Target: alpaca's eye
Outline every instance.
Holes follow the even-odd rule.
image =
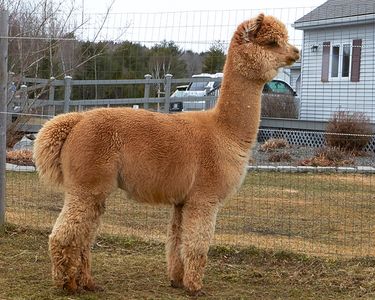
[[[267,44],[266,42],[267,46],[273,47],[277,47],[278,46],[278,42],[274,40],[270,40],[272,41],[268,41]]]

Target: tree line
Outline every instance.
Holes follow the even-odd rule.
[[[10,12],[9,27],[9,71],[14,73],[13,80],[18,88],[24,77],[41,78],[48,78],[53,77],[60,79],[67,75],[71,76],[75,79],[97,80],[112,79],[136,79],[143,78],[145,74],[151,74],[154,79],[163,78],[168,73],[173,74],[175,78],[188,77],[194,74],[222,72],[225,59],[224,44],[219,41],[214,42],[208,50],[200,53],[189,50],[184,50],[173,41],[161,41],[151,46],[146,46],[139,43],[124,40],[120,42],[110,41],[99,41],[95,39],[88,41],[83,41],[78,38],[80,30],[84,27],[84,23],[71,26],[76,6],[74,0],[70,6],[63,2],[57,2],[46,0],[5,0],[0,3],[0,9],[6,9]],[[139,86],[117,87],[100,88],[90,87],[79,89],[73,89],[73,99],[117,98],[122,97],[138,97],[143,95],[143,87]],[[107,14],[103,14],[102,24],[98,24],[97,38],[104,25],[110,12],[110,7]],[[43,98],[45,93],[33,97]]]
[[[125,41],[120,43],[96,43],[86,42],[81,45],[81,51],[86,52],[88,56],[93,56],[96,52],[100,54],[75,70],[72,75],[76,79],[128,79],[143,78],[145,74],[151,74],[153,78],[157,79],[164,78],[167,73],[172,74],[176,78],[191,77],[193,74],[222,72],[223,65],[225,60],[225,54],[223,48],[220,44],[216,43],[206,52],[198,53],[191,51],[185,51],[172,41],[162,41],[150,47],[129,41]],[[103,87],[100,91],[85,88],[84,95],[81,92],[82,99],[109,98],[130,97],[143,97],[143,86],[138,86],[114,87]],[[86,51],[87,47],[91,50]]]
[[[25,68],[16,63],[18,55],[17,51],[10,52],[9,59],[11,70],[15,73],[27,77],[47,78],[54,77],[59,80],[67,74],[77,80],[136,79],[144,78],[144,74],[151,74],[154,79],[164,78],[166,74],[170,73],[176,78],[190,77],[194,74],[222,72],[225,59],[224,49],[220,43],[213,44],[207,52],[196,53],[190,50],[185,51],[172,41],[162,41],[150,47],[129,41],[117,42],[108,41],[94,42],[73,40],[62,40],[58,47],[54,48],[52,55],[42,54],[43,50],[39,52],[40,57],[36,63]],[[130,97],[143,97],[144,87],[140,85],[128,86],[104,86],[99,89],[92,86],[73,89],[73,99],[92,99]],[[48,45],[44,46],[45,51],[51,52]],[[153,92],[156,93],[157,87]]]
[[[79,23],[74,17],[77,6],[73,0],[68,3],[64,1],[36,0],[1,0],[0,9],[9,11],[8,68],[10,76],[8,99],[8,111],[14,112],[16,108],[13,100],[20,95],[19,91],[25,77],[48,79],[52,77],[62,79],[67,75],[79,80],[132,79],[144,78],[144,74],[151,74],[153,78],[163,78],[168,73],[173,74],[175,78],[189,77],[203,72],[214,73],[222,71],[225,59],[225,53],[223,43],[215,41],[208,50],[200,53],[189,50],[184,50],[173,41],[164,41],[148,46],[136,42],[128,41],[119,36],[120,42],[99,40],[100,32],[105,26],[110,12],[110,7],[102,17],[101,23],[97,24],[98,29],[91,40],[86,41],[79,38],[80,32],[84,31],[85,21]],[[140,85],[132,86],[97,86],[73,87],[71,100],[80,99],[127,98],[143,97],[144,87]],[[14,115],[7,127],[7,138],[11,145],[13,136],[17,137],[17,129],[19,125],[27,122],[34,112],[32,101],[17,108],[17,112],[26,113]],[[48,85],[44,88],[32,89],[28,93],[28,99],[48,99]],[[63,99],[64,91],[62,87],[55,87],[55,99]],[[163,87],[157,86],[151,90],[150,96],[155,97]]]

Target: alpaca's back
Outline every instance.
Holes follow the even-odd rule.
[[[141,201],[152,202],[177,202],[184,198],[198,180],[204,180],[209,186],[210,178],[202,178],[210,172],[212,178],[214,171],[208,171],[207,168],[216,169],[215,164],[220,162],[217,151],[217,137],[215,133],[215,127],[209,114],[201,113],[167,115],[140,110],[124,109],[96,109],[80,114],[70,114],[55,118],[46,125],[38,136],[36,143],[36,162],[42,176],[47,177],[50,181],[68,186],[78,186],[87,188],[99,193],[118,186],[126,191],[133,197]],[[57,128],[65,128],[69,124],[68,129],[63,131],[65,135],[61,138],[57,133]],[[49,153],[50,144],[55,144],[57,148]]]

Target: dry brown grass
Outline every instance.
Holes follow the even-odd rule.
[[[292,250],[304,253],[331,256],[341,255],[351,257],[375,255],[375,210],[374,175],[350,174],[331,174],[309,173],[303,174],[260,172],[253,172],[245,181],[238,195],[227,202],[219,214],[215,239],[216,245],[230,245],[255,246],[266,249]],[[40,184],[35,173],[24,173],[8,172],[7,177],[7,222],[33,228],[50,230],[62,206],[62,193]],[[166,227],[170,210],[166,207],[154,207],[136,203],[126,198],[122,191],[118,190],[107,200],[107,209],[101,229],[102,233],[120,236],[133,236],[141,239],[161,242],[165,240]]]
[[[326,167],[330,166],[339,167],[344,166],[353,165],[353,161],[349,154],[340,148],[336,147],[324,147],[317,150],[313,158],[303,160],[299,164],[303,166],[315,166]]]
[[[219,215],[214,245],[209,252],[210,257],[205,279],[205,291],[207,295],[199,299],[371,299],[375,297],[374,270],[375,261],[364,256],[375,256],[375,210],[374,175],[348,174],[303,174],[260,172],[253,172],[246,179],[240,192],[224,206]],[[7,222],[18,225],[9,227],[0,236],[0,299],[67,299],[189,299],[182,290],[169,288],[165,272],[166,267],[163,243],[168,219],[168,208],[143,205],[132,202],[119,190],[107,200],[107,209],[101,230],[93,249],[93,273],[98,283],[106,288],[103,292],[68,295],[53,287],[50,276],[50,264],[47,248],[47,236],[62,206],[62,193],[40,184],[35,173],[7,172]],[[308,256],[293,254],[289,251],[310,254]],[[344,257],[360,257],[353,260]]]
[[[105,235],[99,236],[93,248],[93,273],[97,283],[104,287],[104,291],[95,293],[89,292],[73,295],[69,295],[53,286],[50,274],[50,264],[47,248],[48,232],[25,229],[21,227],[7,226],[0,234],[0,299],[31,299],[75,300],[79,299],[92,300],[106,299],[110,300],[153,299],[190,299],[183,290],[170,288],[165,272],[166,267],[163,243],[146,242],[130,238],[122,238]],[[282,251],[261,251],[252,247],[229,247],[215,246],[210,249],[204,289],[206,295],[198,299],[359,299],[371,299],[375,298],[374,271],[375,260],[367,258],[347,260],[343,259],[337,260],[304,256]]]
[[[325,147],[318,149],[313,157],[300,161],[299,165],[303,166],[326,167],[340,167],[353,165],[353,160],[350,153],[345,151],[340,148],[334,147]]]

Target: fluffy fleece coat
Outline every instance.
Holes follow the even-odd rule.
[[[94,240],[100,217],[104,212],[105,200],[112,191],[119,187],[135,200],[155,204],[167,204],[172,207],[171,218],[166,246],[169,278],[173,287],[183,287],[192,295],[200,295],[209,245],[214,233],[215,223],[220,204],[238,189],[245,175],[252,145],[256,139],[260,116],[260,99],[264,84],[275,76],[278,68],[291,64],[299,58],[298,50],[287,42],[288,37],[285,26],[275,18],[262,14],[239,25],[231,41],[225,66],[221,92],[216,107],[210,111],[182,113],[170,115],[124,108],[112,108],[96,109],[81,113],[69,113],[55,117],[40,130],[35,143],[34,158],[41,178],[49,183],[62,186],[65,192],[64,206],[57,220],[49,239],[53,277],[57,286],[73,291],[80,289],[96,290],[96,286],[91,276],[90,245]]]

